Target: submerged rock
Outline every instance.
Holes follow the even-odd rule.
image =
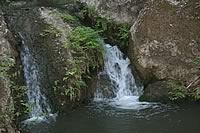
[[[145,84],[145,86],[154,82],[161,80],[175,80],[180,81],[182,85],[183,85],[192,91],[199,86],[198,82],[199,72],[198,66],[193,63],[200,60],[200,3],[198,0],[188,1],[183,1],[177,2],[169,0],[155,0],[153,1],[149,1],[144,9],[140,13],[138,20],[134,23],[131,29],[131,35],[129,47],[129,56],[133,64],[134,64]],[[160,91],[161,95],[165,90],[165,86],[160,86],[160,83],[156,83],[152,86],[156,90],[150,92],[155,93],[155,97]],[[146,93],[149,93],[147,90]]]

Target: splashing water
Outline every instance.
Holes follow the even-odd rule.
[[[142,95],[143,91],[143,87],[136,84],[136,82],[134,76],[132,75],[132,71],[130,67],[130,60],[116,47],[118,46],[112,46],[108,44],[105,44],[104,47],[105,52],[104,53],[104,71],[99,74],[100,81],[102,77],[107,77],[106,81],[107,80],[109,80],[110,84],[105,87],[104,85],[103,88],[101,83],[100,83],[95,94],[95,101],[108,101],[110,105],[118,108],[129,109],[134,109],[139,110],[147,108],[153,105],[147,102],[139,102],[139,97]],[[106,95],[105,94],[105,90],[110,91],[113,96],[112,98],[111,98]]]

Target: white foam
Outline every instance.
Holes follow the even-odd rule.
[[[101,87],[97,88],[97,90],[95,94],[95,99],[93,99],[97,102],[105,102],[112,106],[113,107],[124,109],[140,110],[148,108],[154,105],[155,105],[155,103],[141,102],[139,101],[139,97],[142,95],[143,91],[143,86],[139,86],[136,82],[130,66],[130,60],[116,47],[118,46],[112,46],[108,44],[105,44],[104,47],[105,50],[104,55],[104,71],[100,73],[105,75],[109,78],[110,84],[107,88],[111,88],[113,89],[108,91],[110,91],[114,94],[114,98],[110,98],[110,96],[104,95],[104,90],[100,90],[102,89]]]
[[[110,85],[114,88],[112,91],[118,99],[124,96],[141,95],[143,90],[143,87],[137,86],[134,76],[132,75],[132,71],[130,65],[130,60],[126,57],[124,55],[118,48],[117,46],[112,46],[108,44],[105,44],[104,47],[105,51],[104,56],[104,71],[101,73],[108,76],[110,80]],[[101,87],[99,90],[97,87],[97,91],[95,95],[96,99],[101,99],[105,98],[103,93],[102,92]]]
[[[56,121],[57,113],[53,114],[50,114],[42,116],[34,117],[32,117],[28,119],[23,121],[22,124],[25,125],[33,125],[44,122],[49,122],[51,120]]]
[[[121,99],[115,99],[111,102],[110,103],[111,106],[118,108],[125,109],[140,110],[148,108],[156,104],[154,103],[144,102],[140,102],[139,100],[139,96],[125,96],[123,97],[119,98]]]

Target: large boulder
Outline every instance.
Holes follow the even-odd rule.
[[[171,0],[155,0],[147,2],[145,8],[141,11],[137,21],[133,25],[130,31],[131,35],[128,54],[132,62],[139,73],[146,86],[153,83],[157,81],[166,80],[174,80],[179,81],[188,89],[192,88],[197,90],[198,86],[199,72],[198,67],[194,64],[200,60],[200,4],[199,0],[195,0],[189,1],[185,0],[181,1]],[[159,90],[161,86],[157,86]],[[155,94],[157,89],[154,89]],[[167,87],[163,87],[164,90]]]
[[[136,20],[139,13],[142,8],[143,8],[144,4],[147,0],[112,0],[79,0],[82,2],[87,4],[88,6],[93,7],[94,7],[97,12],[102,16],[108,19],[112,19],[119,22],[123,23],[125,22],[129,23],[133,23]]]

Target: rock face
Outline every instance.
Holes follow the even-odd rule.
[[[100,15],[108,19],[112,19],[119,22],[125,22],[132,23],[136,20],[140,10],[143,8],[144,4],[147,0],[79,0],[84,3],[85,3],[90,6],[95,7],[95,11],[96,9]]]
[[[8,21],[10,28],[18,35],[21,40],[22,44],[28,47],[34,61],[37,67],[39,75],[39,79],[41,83],[41,88],[42,88],[41,92],[46,95],[49,100],[48,102],[55,108],[61,111],[61,109],[70,109],[71,106],[73,106],[73,102],[68,98],[71,96],[66,96],[69,91],[66,90],[68,89],[67,84],[69,83],[63,83],[64,79],[66,73],[72,65],[75,60],[72,54],[73,50],[69,46],[70,42],[68,37],[74,27],[69,24],[62,19],[63,15],[62,13],[66,14],[66,10],[58,11],[59,10],[54,8],[34,7],[31,8],[26,8],[12,11],[12,10],[8,12],[6,17]],[[93,94],[94,89],[90,89],[94,87],[96,77],[86,81],[89,88],[83,88],[80,92],[79,96],[76,100],[77,103],[83,102],[89,99]],[[72,24],[78,23],[77,21]],[[96,73],[94,71],[94,76]]]
[[[181,82],[185,87],[192,88],[198,88],[197,80],[199,76],[199,71],[196,65],[194,65],[197,60],[200,60],[200,4],[199,0],[195,0],[189,1],[185,0],[181,1],[169,0],[156,0],[152,1],[149,1],[145,7],[140,13],[138,20],[134,23],[131,29],[131,35],[129,47],[129,56],[132,62],[135,66],[144,82],[146,86],[160,80],[176,80]],[[165,87],[162,88],[165,89]],[[156,88],[155,91],[156,94]]]
[[[1,63],[0,68],[0,132],[3,133],[5,132],[14,133],[15,131],[12,126],[13,119],[14,115],[14,110],[13,99],[11,94],[11,90],[10,88],[11,82],[8,76],[9,68],[10,67],[15,64],[15,58],[17,55],[16,51],[15,51],[10,43],[13,39],[12,35],[8,29],[3,16],[2,12],[0,10],[0,65]]]

